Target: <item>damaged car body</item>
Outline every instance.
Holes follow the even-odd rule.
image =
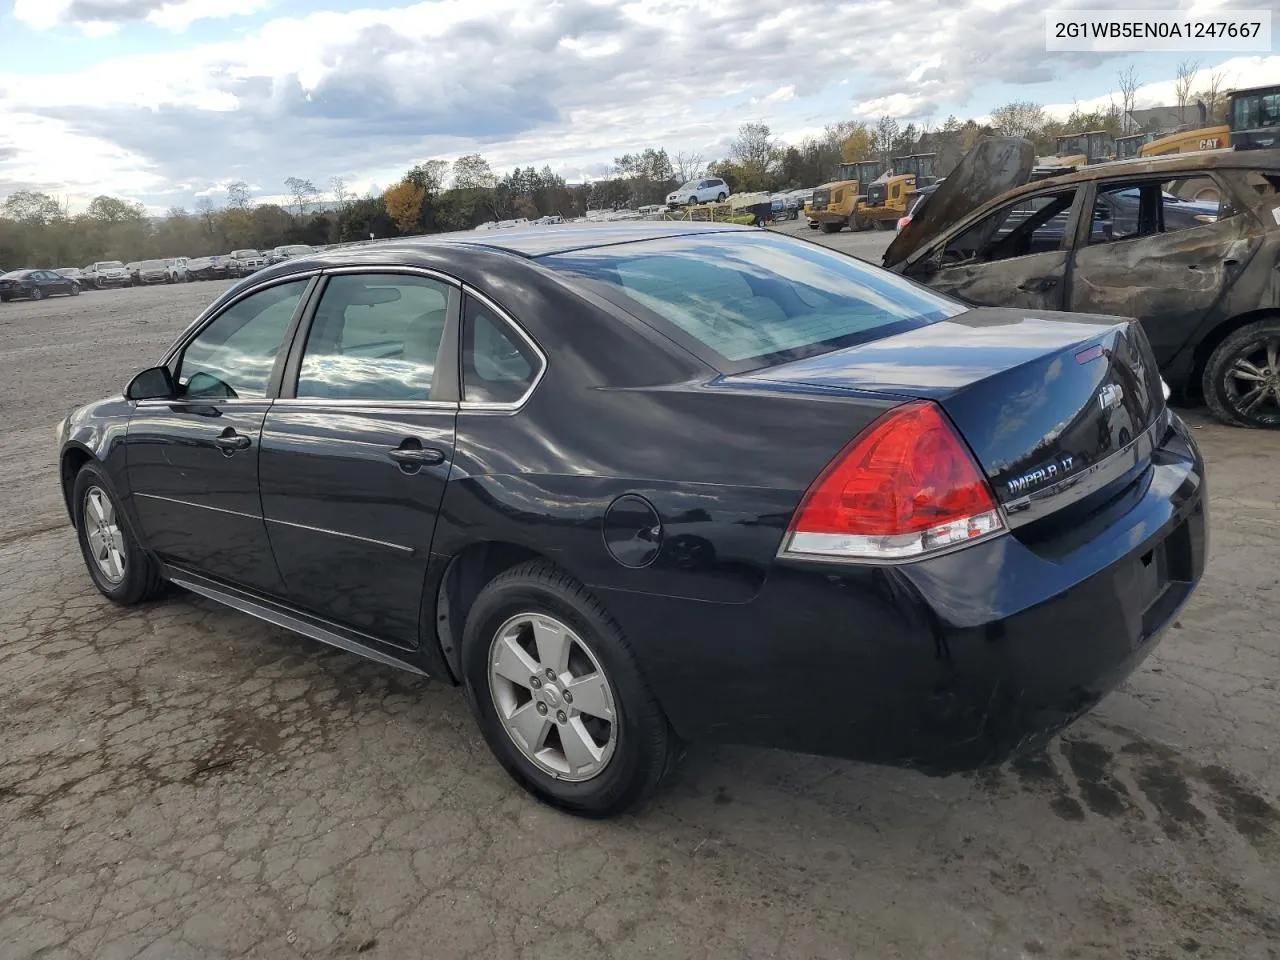
[[[972,150],[886,250],[884,266],[966,302],[1044,312],[1067,311],[1136,317],[1142,321],[1162,373],[1174,393],[1185,400],[1203,399],[1220,420],[1235,425],[1280,429],[1280,155],[1280,151],[1216,151],[1100,164],[1035,181],[1035,149],[1019,138],[989,138]],[[1221,194],[1219,203],[1182,199],[1174,189],[1189,176],[1215,181]]]

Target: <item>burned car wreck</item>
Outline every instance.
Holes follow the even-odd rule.
[[[1046,311],[1072,311],[1140,318],[1166,382],[1182,401],[1203,400],[1220,420],[1235,425],[1280,429],[1280,166],[1280,151],[1213,151],[1091,165],[1048,178],[1034,179],[1035,151],[1030,142],[1016,138],[988,138],[977,145],[889,245],[883,266],[969,303]],[[1179,197],[1182,182],[1210,178],[1220,190],[1218,203]]]

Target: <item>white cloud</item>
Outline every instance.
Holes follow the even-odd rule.
[[[1252,56],[1232,58],[1212,67],[1203,67],[1196,76],[1193,86],[1193,93],[1202,89],[1212,73],[1220,74],[1222,79],[1220,90],[1224,92],[1232,88],[1243,88],[1280,83],[1280,56]],[[1169,79],[1140,85],[1135,92],[1135,110],[1176,104],[1175,80]],[[1078,103],[1058,103],[1046,105],[1044,112],[1053,119],[1066,119],[1077,108],[1083,112],[1108,109],[1113,102],[1120,107],[1120,97],[1118,93],[1083,100]],[[1199,6],[1212,6],[1214,4],[1202,1]]]
[[[1043,6],[1038,0],[917,0],[908,19],[893,0],[794,0],[780,10],[776,0],[525,0],[431,0],[378,9],[328,11],[271,19],[233,39],[210,44],[170,36],[167,52],[121,56],[81,68],[32,76],[0,71],[0,182],[40,185],[58,194],[110,192],[162,203],[225,192],[225,182],[244,178],[274,193],[287,175],[307,176],[320,185],[337,173],[361,184],[388,183],[419,159],[482,151],[496,168],[545,163],[570,177],[599,172],[611,157],[654,143],[720,157],[740,122],[763,119],[792,140],[835,120],[889,114],[905,121],[965,107],[976,88],[991,84],[1036,83],[1116,58],[1074,53],[1055,61],[1044,53]],[[71,22],[86,30],[141,19],[177,31],[200,18],[261,10],[270,0],[17,0],[16,15],[40,30]],[[1274,70],[1274,57],[1248,75]]]
[[[115,33],[123,23],[142,20],[179,33],[198,20],[239,16],[257,13],[270,7],[275,0],[15,0],[13,14],[18,21],[36,30],[49,30],[64,24],[74,25],[91,37]]]

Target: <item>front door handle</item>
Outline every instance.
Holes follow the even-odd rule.
[[[249,449],[251,442],[249,437],[235,432],[233,428],[228,428],[219,436],[213,439],[213,443],[221,449],[228,456],[239,450]]]
[[[443,450],[433,447],[423,447],[417,439],[406,439],[399,447],[388,450],[388,455],[405,470],[415,470],[424,466],[443,464],[446,455]]]
[[[1043,277],[1031,278],[1018,285],[1017,289],[1027,292],[1043,292],[1051,289],[1056,286],[1058,282],[1058,278],[1049,276],[1050,277]]]

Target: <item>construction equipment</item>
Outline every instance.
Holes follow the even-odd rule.
[[[856,230],[869,228],[892,229],[899,219],[906,215],[912,197],[918,188],[936,182],[933,170],[935,154],[916,154],[892,159],[890,167],[866,187],[850,221],[851,228]]]
[[[840,179],[822,185],[814,189],[811,200],[805,207],[805,214],[809,219],[809,227],[829,233],[838,232],[851,222],[859,196],[859,181],[855,179]]]
[[[1115,159],[1119,160],[1132,159],[1138,157],[1143,147],[1155,140],[1155,133],[1139,133],[1115,138]]]
[[[1228,97],[1228,115],[1230,144],[1235,150],[1275,148],[1280,142],[1280,84],[1231,91]]]
[[[1116,149],[1115,138],[1105,130],[1095,130],[1057,137],[1055,143],[1055,155],[1065,166],[1079,166],[1111,160],[1115,155]]]

